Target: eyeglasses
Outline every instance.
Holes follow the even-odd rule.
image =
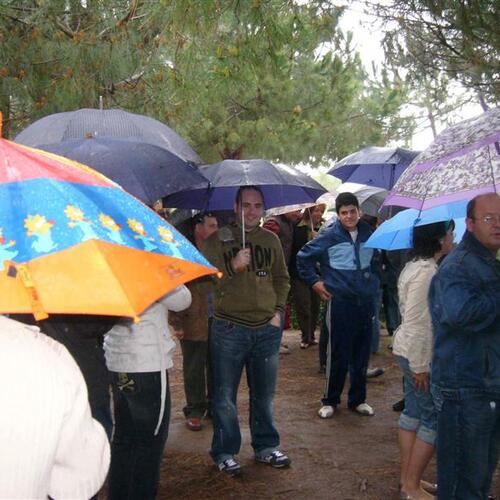
[[[486,224],[491,225],[494,223],[500,224],[500,215],[489,215],[482,217],[478,218],[474,217],[473,220],[479,220],[485,223]]]

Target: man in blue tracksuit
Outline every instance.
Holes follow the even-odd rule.
[[[356,197],[351,193],[340,193],[336,200],[337,221],[304,246],[297,256],[297,267],[301,278],[323,299],[328,301],[326,322],[329,330],[329,338],[326,387],[321,407],[318,413],[321,418],[331,418],[339,402],[348,370],[350,375],[350,388],[348,396],[348,407],[362,415],[373,416],[375,411],[366,402],[366,372],[368,364],[374,314],[374,295],[378,293],[379,281],[375,271],[377,254],[373,249],[364,248],[364,244],[373,231],[368,224],[360,220],[359,203]],[[318,262],[320,267],[320,277],[317,272]]]

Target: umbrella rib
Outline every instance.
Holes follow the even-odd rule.
[[[493,165],[493,161],[491,155],[490,147],[487,148],[489,160],[489,167],[490,165],[492,179],[493,189],[495,193],[498,193],[496,186],[495,171],[494,173]],[[499,143],[495,141],[495,147],[498,154],[500,155],[500,150]]]

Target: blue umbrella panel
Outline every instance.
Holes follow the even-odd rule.
[[[455,241],[459,241],[465,231],[466,201],[460,201],[422,211],[414,209],[403,210],[390,219],[382,223],[365,243],[365,247],[389,250],[399,250],[412,248],[413,244],[413,227],[420,226],[438,222],[447,221],[452,219],[456,222],[455,233]]]

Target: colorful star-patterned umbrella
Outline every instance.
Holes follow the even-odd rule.
[[[216,273],[216,269],[179,233],[158,215],[104,176],[85,166],[58,156],[0,139],[0,313],[33,313],[38,320],[50,313],[97,314],[136,317],[153,302],[179,285],[201,276]]]

